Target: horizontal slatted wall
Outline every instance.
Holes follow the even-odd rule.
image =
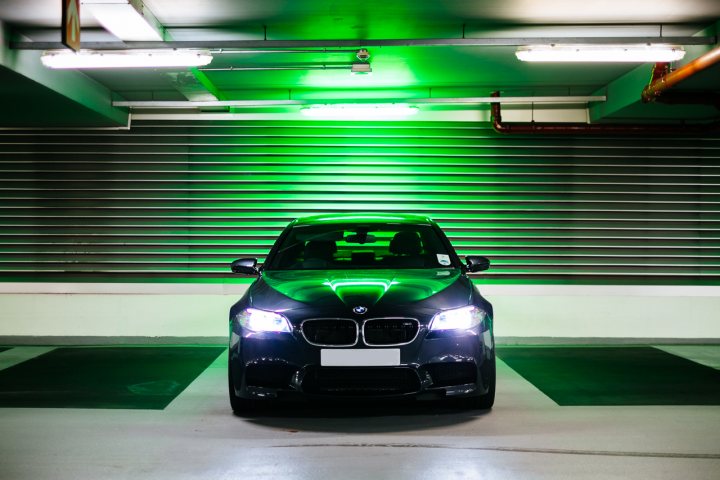
[[[228,263],[237,257],[256,256],[262,261],[282,227],[297,216],[338,211],[408,212],[426,214],[440,222],[461,255],[488,255],[494,267],[482,277],[489,282],[607,284],[718,284],[720,280],[720,137],[686,138],[499,136],[483,125],[465,123],[137,122],[130,131],[0,131],[0,281],[247,282],[228,273]]]

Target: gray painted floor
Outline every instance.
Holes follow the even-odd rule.
[[[348,407],[312,408],[290,405],[282,412],[246,418],[231,415],[226,396],[226,354],[222,356],[163,411],[46,409],[0,409],[0,480],[29,479],[296,479],[581,479],[720,479],[720,407],[559,407],[500,361],[497,406],[489,413],[458,411],[435,403],[406,406],[370,405],[360,411]]]

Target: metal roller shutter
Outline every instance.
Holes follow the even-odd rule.
[[[373,211],[425,213],[440,222],[461,255],[486,255],[494,265],[483,277],[494,283],[638,284],[720,284],[720,138],[556,137],[499,136],[483,125],[464,123],[392,122],[388,123],[318,122],[147,122],[137,122],[130,131],[0,131],[0,281],[245,282],[229,273],[228,262],[242,256],[258,256],[262,262],[276,236],[291,219],[305,215],[338,211]]]

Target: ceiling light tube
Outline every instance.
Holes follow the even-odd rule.
[[[163,41],[163,28],[151,12],[146,8],[141,0],[82,0],[83,10],[90,12],[104,28],[120,39],[126,41]]]
[[[113,106],[129,107],[136,109],[198,108],[213,107],[255,107],[278,106],[295,106],[319,104],[323,105],[330,100],[244,100],[180,101],[157,100],[153,101],[133,101],[117,100],[112,102]],[[607,97],[603,95],[578,95],[576,96],[539,96],[505,97],[450,97],[416,98],[411,99],[413,104],[486,104],[490,103],[519,104],[545,103],[550,104],[576,104],[592,102],[607,102]],[[371,105],[388,104],[396,104],[403,105],[409,99],[375,99],[366,103]],[[345,99],[345,101],[354,101],[353,106],[362,104],[356,100]]]
[[[201,50],[134,50],[112,51],[96,51],[82,50],[78,52],[73,52],[69,50],[53,50],[42,53],[41,60],[46,67],[54,69],[77,69],[130,68],[155,68],[186,67],[206,65],[212,61],[212,56],[209,51]]]
[[[680,46],[666,45],[559,45],[533,45],[519,47],[516,52],[516,56],[520,61],[535,62],[631,62],[635,63],[656,62],[670,62],[684,58],[685,52]]]
[[[301,113],[305,116],[316,119],[322,119],[369,120],[377,120],[403,118],[414,115],[419,111],[418,107],[402,104],[326,104],[322,105],[316,105],[301,109]]]

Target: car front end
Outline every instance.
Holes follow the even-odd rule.
[[[482,408],[490,408],[494,397],[495,361],[491,304],[483,298],[466,275],[468,267],[460,264],[448,242],[444,253],[430,257],[435,264],[407,268],[379,263],[376,268],[365,268],[368,257],[368,246],[380,248],[381,239],[368,241],[367,232],[378,228],[372,226],[359,229],[367,236],[358,244],[352,233],[339,235],[341,247],[349,239],[355,256],[364,260],[357,268],[330,268],[312,263],[313,269],[295,263],[289,268],[266,268],[230,311],[229,381],[231,402],[235,410],[242,410],[254,401],[297,396],[388,397],[414,396],[419,398],[464,397]],[[391,230],[396,239],[399,234],[394,230],[407,230],[414,223],[407,221]],[[271,256],[288,243],[286,231],[284,244],[281,236]],[[329,261],[342,264],[344,254],[340,250]],[[249,274],[254,265],[247,264],[239,269]],[[303,243],[308,257],[308,247],[310,240]],[[428,236],[428,232],[420,231],[418,237]],[[326,227],[323,238],[330,238]]]

